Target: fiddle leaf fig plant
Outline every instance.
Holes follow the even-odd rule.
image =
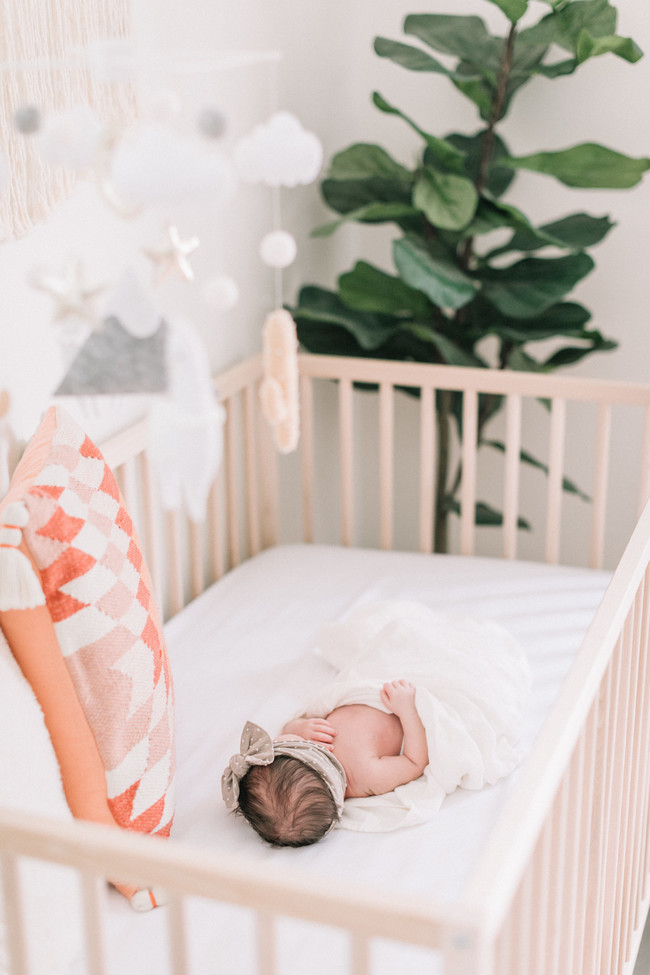
[[[589,251],[604,239],[614,225],[609,216],[593,216],[578,210],[537,224],[504,198],[520,169],[577,188],[625,189],[637,185],[650,165],[650,158],[634,158],[595,142],[519,155],[510,149],[500,128],[518,91],[529,82],[566,78],[589,59],[611,54],[634,64],[643,55],[634,40],[616,34],[617,10],[608,0],[476,0],[498,6],[505,17],[503,34],[491,34],[480,15],[411,14],[402,27],[408,41],[375,37],[374,53],[403,69],[444,77],[476,107],[480,122],[475,133],[429,133],[427,120],[416,119],[375,91],[371,97],[374,107],[412,129],[422,144],[414,165],[404,165],[380,145],[359,142],[335,154],[321,183],[322,197],[337,217],[313,233],[326,238],[347,222],[395,226],[392,254],[394,270],[385,270],[362,259],[338,278],[336,291],[310,284],[301,288],[293,312],[301,344],[311,352],[404,359],[465,366],[547,371],[574,364],[593,353],[613,349],[617,344],[590,324],[591,313],[569,295],[595,267]],[[451,437],[453,425],[462,438],[458,397],[438,394],[438,477],[435,525],[435,549],[446,551],[448,516],[458,510],[459,469],[452,469]],[[485,427],[501,407],[500,399],[486,396],[480,403],[478,443],[499,450],[499,442],[486,437]],[[482,501],[475,512],[478,523],[499,524],[501,515]],[[484,340],[490,335],[494,358],[486,359]],[[522,451],[521,461],[540,467],[541,463]],[[541,13],[535,23],[527,15]],[[565,481],[565,490],[579,490]]]

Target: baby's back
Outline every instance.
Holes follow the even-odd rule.
[[[355,704],[338,707],[327,716],[327,720],[336,730],[337,734],[334,740],[333,752],[345,769],[347,782],[345,798],[368,796],[374,794],[369,786],[368,773],[372,760],[382,757],[399,755],[402,747],[403,731],[400,719],[394,714],[390,714],[368,705]]]

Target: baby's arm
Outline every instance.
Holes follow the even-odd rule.
[[[369,784],[374,795],[386,793],[421,776],[428,763],[428,749],[425,729],[415,707],[415,686],[405,679],[385,683],[380,694],[383,704],[401,720],[404,738],[402,752],[399,756],[379,756],[372,761],[372,766],[369,770]]]
[[[328,750],[332,751],[334,738],[337,734],[336,730],[329,722],[324,719],[316,718],[297,718],[288,722],[282,729],[282,735],[296,735],[307,740],[316,742],[325,746]]]

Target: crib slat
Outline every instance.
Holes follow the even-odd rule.
[[[507,397],[506,408],[506,444],[504,498],[504,557],[510,559],[516,558],[517,546],[517,531],[519,496],[522,400],[521,395],[513,394]]]
[[[225,441],[226,511],[227,515],[229,564],[230,568],[238,566],[241,561],[241,550],[239,524],[239,495],[237,479],[237,442],[234,411],[235,407],[233,399],[226,400]]]
[[[167,563],[167,578],[168,608],[169,614],[173,616],[183,608],[184,602],[184,587],[182,571],[182,547],[179,511],[166,511],[165,516],[166,533],[167,543],[166,547]]]
[[[277,962],[277,952],[275,922],[274,916],[267,911],[258,911],[256,917],[257,947],[258,971],[260,975],[277,975],[278,971]]]
[[[351,975],[369,975],[370,970],[369,947],[367,938],[355,933],[351,933],[350,940],[350,946],[351,950],[350,954],[351,960],[350,971]]]
[[[380,384],[379,400],[380,420],[379,424],[380,432],[380,543],[381,549],[392,549],[393,524],[393,479],[394,457],[394,389],[391,383],[384,382]]]
[[[184,899],[179,896],[170,896],[166,908],[170,954],[171,972],[175,975],[188,975],[189,971],[187,927],[184,908]]]
[[[191,598],[195,598],[203,592],[205,587],[204,580],[204,546],[205,532],[202,524],[189,520],[188,534],[190,565],[190,586]]]
[[[154,487],[151,467],[146,453],[140,453],[138,457],[138,471],[141,488],[143,535],[143,543],[146,555],[146,560],[152,580],[156,601],[159,606],[163,606],[162,595],[163,573],[161,563],[161,547],[159,543],[159,534],[157,522],[158,505]]]
[[[645,757],[650,753],[650,696],[648,685],[650,678],[650,665],[648,659],[650,648],[650,621],[649,617],[650,599],[650,570],[646,569],[643,582],[643,596],[645,611],[643,615],[643,629],[641,637],[642,666],[638,687],[640,698],[638,707],[642,718],[642,728],[639,738],[639,781],[637,787],[637,797],[634,804],[636,810],[637,818],[633,847],[636,852],[634,866],[633,901],[633,910],[630,917],[630,926],[633,931],[645,921],[640,914],[641,906],[645,897],[645,860],[648,814],[648,806],[650,791],[650,769]]]
[[[612,741],[615,718],[613,703],[616,699],[618,687],[618,656],[616,653],[610,661],[601,690],[600,725],[598,739],[599,750],[593,800],[594,804],[593,817],[594,826],[589,868],[590,890],[588,936],[585,948],[585,973],[600,972],[602,952],[602,935],[605,911],[605,883],[607,864],[608,830],[608,819],[610,792],[608,786],[612,756]]]
[[[303,515],[303,542],[312,543],[314,539],[314,449],[313,422],[313,388],[311,378],[303,375],[300,380],[301,412],[301,472]]]
[[[548,943],[551,947],[545,971],[558,975],[562,975],[566,970],[562,965],[563,932],[567,923],[573,924],[575,919],[566,911],[571,897],[573,875],[569,864],[573,851],[568,842],[568,833],[570,829],[569,812],[571,784],[569,778],[565,775],[555,800],[552,813],[553,821],[552,833],[554,840],[552,847],[549,851],[549,861],[556,865],[550,872],[547,900],[551,901],[549,907],[549,934]]]
[[[642,709],[644,656],[641,645],[644,626],[643,613],[646,608],[644,586],[640,586],[635,599],[634,626],[630,665],[630,703],[628,725],[628,733],[630,737],[629,758],[629,771],[625,778],[626,786],[626,807],[624,813],[625,856],[623,860],[621,881],[622,885],[620,911],[620,933],[616,963],[620,969],[627,959],[633,933],[632,917],[635,913],[635,869],[638,858],[638,817],[640,766],[644,759],[639,747],[643,731],[643,713]]]
[[[258,456],[256,430],[256,402],[255,387],[250,383],[244,391],[244,436],[245,458],[246,502],[246,514],[249,555],[253,556],[259,553],[261,546],[259,515],[258,480],[257,460]]]
[[[262,544],[263,548],[271,547],[277,543],[279,536],[279,507],[278,456],[270,428],[266,422],[260,424],[260,435],[259,439],[260,455],[262,514]]]
[[[648,407],[645,412],[643,437],[639,479],[639,485],[637,505],[637,518],[641,513],[650,495],[650,407]]]
[[[105,895],[105,879],[95,874],[84,872],[81,877],[86,945],[87,969],[90,975],[104,975],[106,969],[105,960],[106,956],[105,943],[105,935],[103,923]]]
[[[222,507],[221,498],[223,494],[223,472],[221,468],[210,490],[208,502],[211,576],[213,581],[217,581],[223,576],[225,571],[224,548],[222,521]]]
[[[11,975],[28,975],[27,948],[27,938],[25,926],[25,917],[23,905],[23,895],[18,858],[6,852],[1,855],[0,861],[2,866],[2,885],[4,905],[5,935],[8,956],[10,963]]]
[[[555,398],[552,402],[550,438],[550,448],[548,481],[546,538],[545,561],[551,563],[557,563],[559,559],[561,508],[563,465],[566,419],[566,400]]]
[[[460,551],[461,555],[471,555],[474,551],[475,523],[477,435],[477,422],[478,396],[474,390],[465,390],[463,396],[462,478],[461,489],[461,508]]]
[[[612,961],[617,954],[618,929],[620,924],[621,898],[621,866],[625,856],[625,834],[622,828],[624,820],[624,795],[627,787],[628,769],[628,741],[627,728],[629,720],[630,676],[630,654],[635,615],[631,610],[626,620],[618,649],[620,670],[615,707],[616,715],[615,732],[613,741],[612,770],[609,782],[610,808],[608,819],[607,907],[605,913],[603,932],[602,963],[606,971],[616,975],[618,968]]]
[[[434,390],[430,387],[423,387],[421,391],[420,410],[420,522],[420,551],[424,553],[431,553],[433,548],[434,514],[435,425],[434,406]]]
[[[592,524],[590,557],[589,564],[591,568],[601,568],[603,564],[606,514],[607,486],[609,463],[609,454],[611,427],[611,407],[607,404],[600,404],[598,408],[598,414],[596,438],[596,457],[593,500],[592,505]]]
[[[597,741],[599,704],[597,699],[593,705],[588,716],[581,736],[580,751],[582,756],[581,777],[576,780],[574,791],[578,808],[576,820],[578,856],[578,867],[576,872],[577,886],[577,894],[574,914],[575,924],[571,924],[569,940],[573,950],[569,957],[568,971],[583,975],[585,958],[585,943],[587,927],[588,906],[591,895],[589,864],[592,840],[592,819],[593,807],[591,798],[595,793],[597,758]]]
[[[340,457],[341,499],[341,543],[345,546],[352,545],[353,521],[353,416],[352,383],[347,379],[340,379],[338,388],[339,400]]]

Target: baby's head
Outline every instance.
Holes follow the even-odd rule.
[[[222,777],[222,792],[228,809],[239,809],[249,823],[263,839],[275,846],[300,846],[312,844],[327,834],[340,818],[346,785],[344,768],[325,747],[304,739],[284,737],[275,741],[257,725],[247,722],[241,737],[240,754],[233,756]]]
[[[297,758],[286,756],[277,756],[270,765],[253,765],[239,782],[239,808],[249,823],[262,838],[274,846],[301,846],[311,844],[321,839],[340,818],[331,790],[321,775]]]

